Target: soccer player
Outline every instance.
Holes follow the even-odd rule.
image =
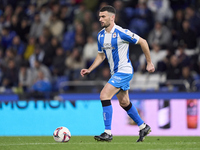
[[[109,63],[110,69],[111,77],[102,90],[100,94],[100,99],[102,104],[103,110],[103,114],[105,129],[104,133],[98,136],[94,136],[94,139],[100,141],[112,141],[111,127],[112,115],[112,111],[111,98],[116,94],[119,101],[120,105],[127,113],[137,124],[140,130],[138,142],[143,141],[145,136],[151,131],[151,127],[144,123],[144,122],[139,115],[136,108],[132,104],[129,99],[128,88],[130,90],[129,83],[133,76],[133,68],[131,62],[129,58],[129,43],[138,44],[141,46],[147,62],[146,70],[149,72],[154,72],[155,70],[154,66],[151,60],[149,48],[147,42],[142,38],[137,35],[126,29],[120,27],[114,23],[116,11],[112,6],[106,6],[101,8],[99,14],[99,20],[103,29],[99,32],[97,37],[98,43],[98,53],[92,65],[87,69],[82,69],[80,73],[83,77],[88,74],[92,71],[103,62],[106,57]]]

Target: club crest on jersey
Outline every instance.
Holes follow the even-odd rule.
[[[113,33],[113,38],[116,38],[116,32]]]

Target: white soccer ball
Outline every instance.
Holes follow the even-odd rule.
[[[71,134],[68,128],[64,127],[58,127],[55,131],[54,130],[53,137],[56,142],[68,142],[70,140],[71,136]]]

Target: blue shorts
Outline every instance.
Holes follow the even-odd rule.
[[[109,83],[114,86],[114,87],[119,88],[125,91],[129,89],[130,89],[130,83],[129,83],[133,76],[133,74],[129,74],[117,72],[118,73],[113,74],[109,80],[108,83]]]

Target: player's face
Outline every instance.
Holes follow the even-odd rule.
[[[112,14],[107,12],[108,11],[103,11],[105,12],[100,12],[99,15],[99,20],[101,24],[101,26],[106,28],[110,26],[110,23],[112,19]]]

